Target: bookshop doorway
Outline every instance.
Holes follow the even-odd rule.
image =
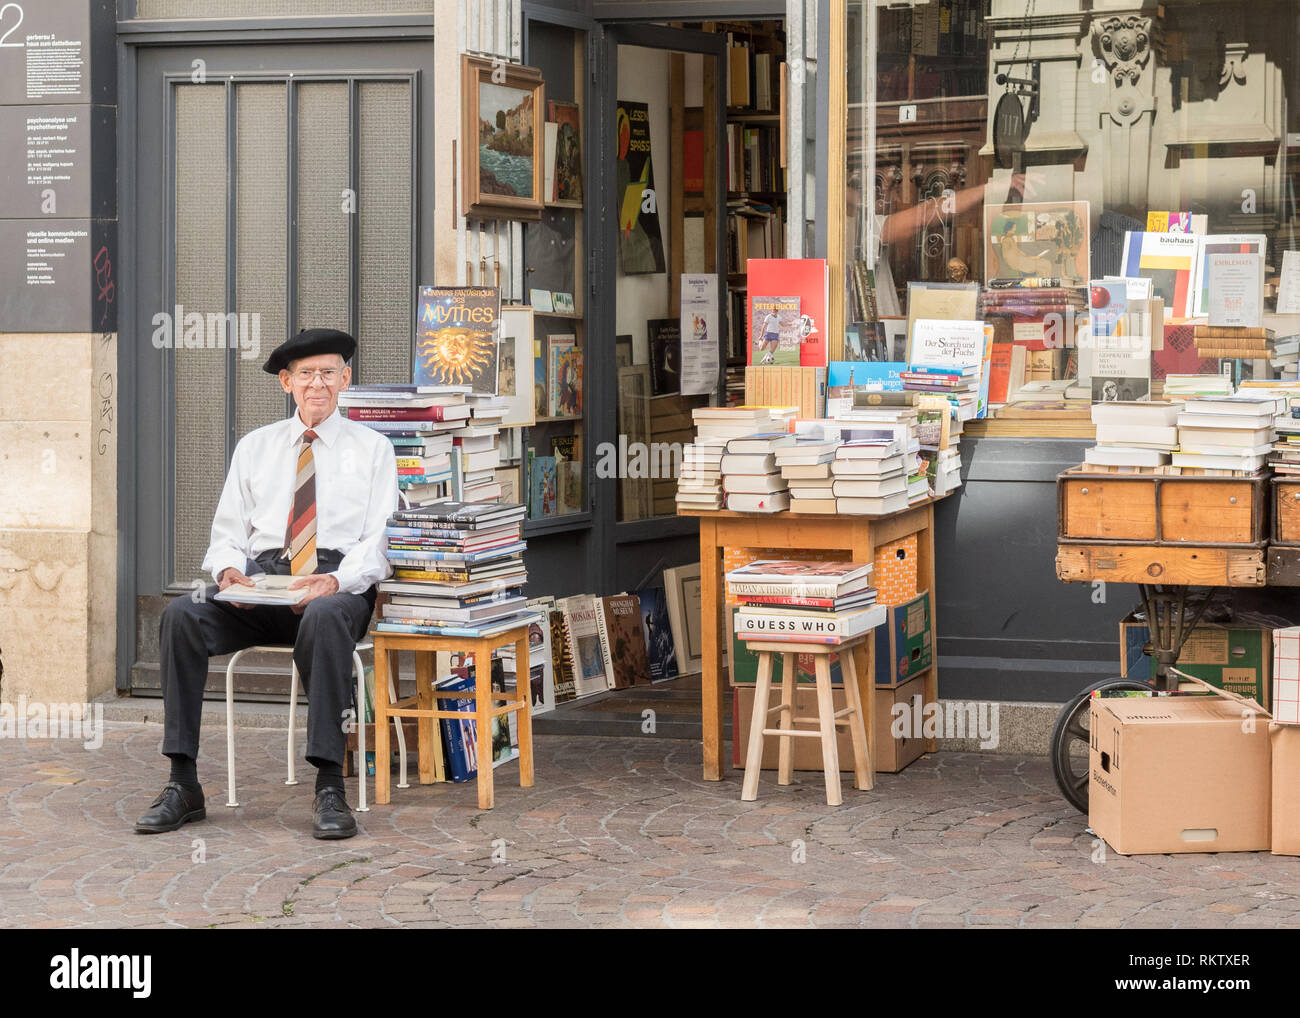
[[[618,436],[620,469],[602,498],[616,542],[615,589],[635,589],[660,569],[694,561],[698,556],[698,521],[676,515],[676,469],[682,447],[693,439],[693,409],[743,402],[746,355],[745,277],[749,258],[785,257],[786,190],[782,138],[782,76],[785,60],[783,21],[709,22],[690,28],[620,23],[605,28],[604,76],[600,86],[603,206],[601,286],[602,334],[615,336],[615,356],[599,378],[607,393],[605,433]]]

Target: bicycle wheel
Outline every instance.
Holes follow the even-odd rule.
[[[1051,734],[1051,755],[1054,778],[1067,801],[1082,813],[1088,813],[1089,757],[1089,727],[1091,694],[1095,690],[1149,690],[1153,685],[1149,682],[1124,678],[1113,678],[1100,681],[1084,689],[1064,705],[1058,716]]]

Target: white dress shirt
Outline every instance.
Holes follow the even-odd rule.
[[[318,549],[332,549],[344,555],[334,574],[341,592],[360,594],[392,572],[385,553],[384,527],[399,501],[394,447],[382,434],[341,416],[337,409],[313,429],[318,437],[311,444],[315,465]],[[301,438],[307,427],[296,412],[292,417],[252,431],[238,442],[213,522],[210,544],[202,568],[217,578],[229,566],[244,571],[247,562],[268,549],[284,548]]]

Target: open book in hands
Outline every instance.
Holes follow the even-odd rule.
[[[214,595],[214,600],[245,604],[281,606],[293,606],[308,596],[309,590],[306,586],[295,590],[288,590],[290,584],[302,578],[301,576],[268,574],[257,574],[248,577],[255,583],[253,587],[235,583]]]

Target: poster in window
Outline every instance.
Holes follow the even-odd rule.
[[[619,247],[622,271],[626,274],[664,273],[666,267],[658,211],[658,201],[654,178],[648,104],[620,101],[617,106],[616,156],[616,193],[618,197],[620,234]]]
[[[1059,286],[1084,286],[1090,278],[1089,202],[1079,201],[1054,203],[1027,203],[1011,205],[984,205],[986,281],[1051,278],[1060,280]]]

